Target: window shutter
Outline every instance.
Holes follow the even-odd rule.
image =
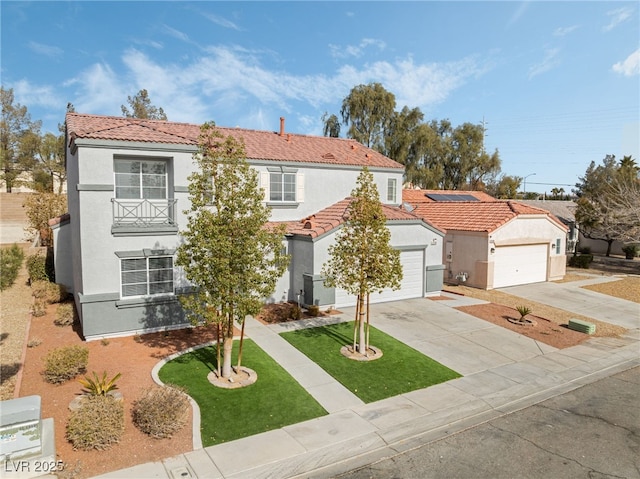
[[[296,178],[296,189],[297,187],[296,201],[300,203],[305,201],[304,200],[304,173],[299,172],[301,173],[297,173]]]
[[[263,172],[260,172],[260,186],[263,190],[264,194],[264,199],[265,201],[269,201],[270,194],[269,190],[270,180],[270,176],[269,172]]]

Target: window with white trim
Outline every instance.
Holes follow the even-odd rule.
[[[280,202],[296,202],[296,173],[291,173],[269,172],[269,201]]]
[[[149,256],[149,257],[121,259],[121,297],[133,297],[148,296],[174,293],[173,256]]]
[[[388,180],[387,191],[387,201],[394,202],[396,202],[397,188],[397,179],[393,178],[389,178]]]
[[[119,199],[167,199],[167,165],[166,161],[150,160],[115,159],[114,163],[115,185],[115,196]]]
[[[557,238],[556,240],[555,251],[556,249],[556,254],[560,254],[561,252],[561,238]]]

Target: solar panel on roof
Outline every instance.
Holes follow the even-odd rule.
[[[475,196],[467,194],[427,194],[427,198],[428,197],[434,201],[439,202],[453,202],[474,201],[480,201]]]

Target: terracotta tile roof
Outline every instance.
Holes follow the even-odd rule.
[[[414,206],[420,203],[435,202],[426,195],[433,194],[460,195],[470,195],[476,198],[480,201],[495,201],[495,198],[484,192],[478,191],[448,190],[438,190],[416,189],[403,189],[402,192],[403,201],[408,203]]]
[[[316,238],[337,228],[346,221],[348,209],[353,198],[346,198],[320,211],[315,214],[298,221],[274,222],[269,223],[270,225],[285,224],[287,234],[306,236],[312,238]],[[408,212],[404,209],[396,206],[382,205],[383,211],[388,221],[398,221],[407,220],[419,222],[424,220],[412,213]],[[431,226],[438,230],[433,224],[427,223]]]
[[[218,127],[222,134],[244,139],[248,159],[260,160],[362,166],[403,169],[402,165],[367,147],[354,140],[285,133],[235,128]],[[71,143],[78,139],[87,139],[192,145],[196,146],[199,133],[199,125],[164,121],[68,113],[66,118],[68,132]]]
[[[484,232],[492,232],[518,216],[525,215],[545,215],[564,229],[567,228],[549,212],[513,201],[492,200],[494,201],[466,202],[425,202],[417,205],[413,213],[431,222],[438,227],[445,230],[450,230]]]

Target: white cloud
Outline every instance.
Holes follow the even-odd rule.
[[[206,18],[213,23],[223,27],[239,31],[242,30],[235,23],[227,19],[213,14],[202,12],[201,14]]]
[[[573,26],[565,27],[560,27],[556,29],[553,33],[554,36],[562,37],[571,33],[580,27],[577,25],[571,25]]]
[[[529,72],[528,78],[531,79],[536,76],[551,70],[555,67],[560,64],[560,60],[557,58],[560,50],[557,48],[550,48],[545,50],[545,56],[542,61],[530,67]]]
[[[29,48],[36,53],[52,58],[58,58],[62,56],[64,52],[61,48],[54,46],[42,44],[37,42],[31,41],[28,45]]]
[[[624,7],[607,12],[607,16],[611,17],[609,23],[603,27],[603,31],[606,32],[610,31],[625,21],[631,18],[632,14],[634,13],[634,9],[630,7]]]
[[[330,54],[335,58],[361,57],[364,53],[364,50],[371,46],[376,47],[379,51],[383,51],[386,47],[386,43],[384,41],[367,38],[363,38],[358,45],[350,45],[342,46],[333,44],[329,44]]]
[[[124,81],[122,75],[116,74],[108,64],[95,64],[82,71],[77,76],[70,79],[65,82],[65,86],[74,86],[77,88],[72,99],[68,99],[74,104],[77,112],[116,115],[120,116],[120,105],[125,104],[127,95],[135,94],[135,92],[127,92],[123,85]]]
[[[163,31],[167,34],[179,40],[189,43],[191,43],[191,42],[187,34],[183,32],[173,28],[163,23],[162,27]]]
[[[508,22],[507,23],[507,27],[511,27],[514,24],[518,22],[518,21],[524,14],[528,8],[530,3],[529,1],[525,1],[520,3],[517,9],[510,18]]]
[[[29,108],[40,106],[50,108],[59,108],[63,103],[62,99],[57,96],[55,88],[49,85],[35,85],[28,81],[23,79],[11,84],[7,85],[8,88],[13,88],[15,101],[20,104]]]
[[[629,55],[624,61],[614,64],[612,68],[614,72],[621,74],[625,76],[631,76],[640,75],[640,49],[639,49]]]

